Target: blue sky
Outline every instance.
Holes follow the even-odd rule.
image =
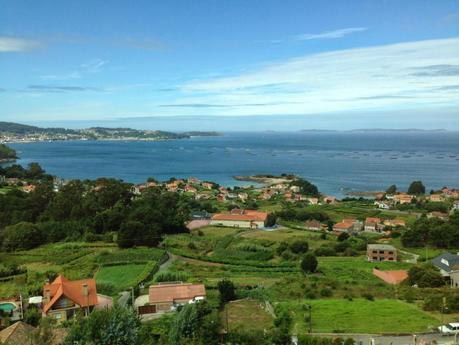
[[[292,129],[311,128],[346,129],[368,127],[403,128],[413,127],[459,129],[459,1],[285,1],[185,1],[48,1],[2,0],[0,15],[0,120],[53,125],[58,124],[73,126],[91,122],[120,123],[147,127],[182,128],[184,123],[192,129]]]

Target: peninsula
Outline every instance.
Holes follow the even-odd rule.
[[[0,143],[23,142],[57,141],[76,140],[121,140],[144,141],[156,141],[167,140],[186,139],[198,136],[217,136],[221,134],[215,132],[184,132],[178,133],[156,130],[141,130],[129,128],[120,128],[94,127],[83,129],[51,128],[45,128],[9,122],[0,122]]]

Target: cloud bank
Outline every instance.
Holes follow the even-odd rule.
[[[20,38],[4,36],[0,36],[0,52],[24,52],[36,49],[42,46],[39,41],[28,39]]]
[[[459,38],[450,38],[335,51],[309,55],[265,65],[257,70],[226,77],[194,81],[181,84],[179,98],[165,106],[171,108],[180,107],[182,113],[194,115],[257,115],[310,114],[371,109],[386,109],[421,108],[425,106],[459,106]]]

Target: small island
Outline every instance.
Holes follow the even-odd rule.
[[[10,142],[30,142],[53,141],[82,140],[112,140],[135,141],[158,141],[167,140],[188,139],[193,137],[210,136],[217,136],[221,134],[215,132],[211,132],[195,131],[179,133],[157,130],[141,130],[129,128],[122,128],[94,127],[83,129],[51,128],[45,128],[9,122],[0,122],[0,142],[6,143]]]

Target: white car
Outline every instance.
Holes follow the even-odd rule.
[[[459,323],[448,323],[448,324],[438,327],[439,332],[446,335],[453,335],[457,333],[459,334]]]

